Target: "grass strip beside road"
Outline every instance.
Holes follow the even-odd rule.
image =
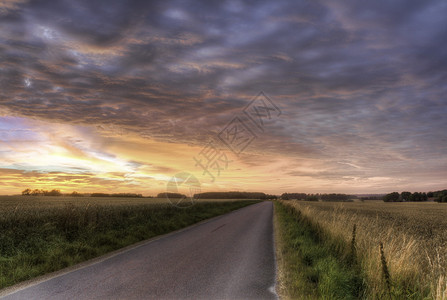
[[[164,204],[134,205],[109,205],[81,206],[67,205],[63,207],[43,208],[35,207],[31,209],[2,211],[0,218],[0,289],[28,279],[64,268],[153,237],[171,232],[188,226],[203,220],[227,213],[240,208],[259,202],[255,200],[200,203],[188,208],[177,208],[173,206]]]
[[[275,201],[275,210],[277,230],[279,264],[281,285],[284,286],[283,297],[291,299],[355,299],[362,298],[363,292],[363,280],[359,270],[355,265],[349,254],[349,245],[342,245],[339,241],[331,239],[322,232],[318,225],[305,217],[299,211],[292,207]]]

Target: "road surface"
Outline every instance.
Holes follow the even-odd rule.
[[[275,288],[275,265],[272,218],[273,210],[271,202],[261,202],[190,227],[184,230],[155,239],[101,261],[95,262],[61,275],[51,276],[48,280],[28,284],[17,289],[1,299],[212,299],[276,299]]]

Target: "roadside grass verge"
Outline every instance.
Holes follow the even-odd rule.
[[[41,208],[37,207],[19,210],[12,210],[2,211],[0,218],[0,289],[28,279],[64,268],[107,253],[155,236],[168,233],[207,219],[259,202],[255,200],[200,203],[188,208],[177,208],[166,204],[132,205],[94,205],[76,206],[72,204],[68,204],[63,207]]]
[[[278,227],[279,249],[282,286],[284,286],[283,297],[291,299],[356,299],[363,298],[364,287],[362,274],[356,262],[350,246],[339,240],[330,237],[315,223],[303,216],[299,211],[292,207],[275,201],[276,223]]]

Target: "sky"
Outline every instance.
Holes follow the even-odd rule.
[[[167,183],[178,174],[189,174],[198,179],[202,191],[260,191],[273,194],[288,192],[323,193],[385,193],[395,191],[427,191],[447,188],[447,1],[328,1],[181,1],[1,0],[0,5],[0,194],[19,194],[24,188],[60,189],[64,192],[133,192],[151,196],[166,191]]]

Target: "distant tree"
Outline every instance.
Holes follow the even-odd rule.
[[[434,197],[436,202],[447,202],[447,190],[440,190],[442,191],[437,191],[433,192],[433,197]]]
[[[383,200],[384,195],[373,195],[369,196],[366,196],[360,197],[360,200],[364,201],[365,200]]]
[[[407,192],[405,191],[401,193],[401,200],[404,201],[410,201],[412,194],[411,192]]]
[[[132,193],[113,193],[115,194],[110,194],[111,197],[116,197],[133,198],[141,198],[143,197],[142,194]]]
[[[69,195],[69,196],[74,197],[83,197],[83,194],[76,192],[78,191],[74,191],[70,194]]]
[[[31,195],[32,191],[32,190],[28,188],[22,191],[22,195],[28,196]]]
[[[394,192],[390,193],[384,196],[383,201],[386,202],[398,202],[400,196],[398,192]]]
[[[43,195],[46,196],[60,196],[63,194],[59,191],[61,190],[55,189],[54,189],[50,191],[43,191]]]
[[[31,195],[36,196],[44,195],[43,194],[43,190],[35,189],[31,192]]]
[[[336,202],[341,201],[348,201],[351,197],[351,196],[344,194],[337,194],[333,193],[331,194],[324,194],[320,195],[321,200],[324,201],[332,201]]]
[[[411,195],[410,200],[411,201],[420,202],[429,200],[428,199],[427,195],[426,193],[416,192]]]
[[[306,200],[307,201],[317,201],[319,200],[318,196],[314,195],[307,195]]]
[[[297,193],[284,193],[280,196],[282,200],[294,200],[292,199],[299,200],[314,201],[318,201],[320,197],[319,194],[315,194]]]
[[[434,192],[428,192],[427,195],[427,197],[431,198],[434,197]]]
[[[284,193],[280,196],[282,200],[289,200],[289,197],[288,193]]]

